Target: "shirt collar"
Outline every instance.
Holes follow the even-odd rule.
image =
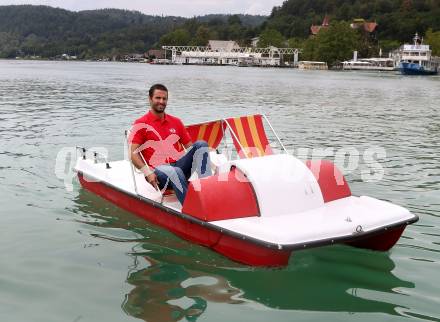
[[[155,122],[160,122],[162,123],[167,121],[167,115],[168,114],[164,113],[164,118],[162,119],[151,112],[151,109],[147,114],[147,116],[146,116],[148,120]]]

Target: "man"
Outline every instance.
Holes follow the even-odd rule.
[[[173,188],[179,201],[183,205],[188,186],[188,180],[192,173],[197,171],[199,178],[211,175],[207,142],[199,141],[192,144],[191,139],[181,120],[178,118],[165,113],[168,100],[168,90],[163,84],[154,84],[149,91],[149,100],[150,108],[149,112],[134,122],[129,139],[131,160],[136,167],[142,171],[147,182],[157,189]],[[183,150],[182,146],[187,150],[186,154]]]

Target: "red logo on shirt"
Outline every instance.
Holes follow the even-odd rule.
[[[177,134],[173,133],[177,131],[173,128],[169,130],[174,134],[169,135],[166,139],[162,139],[159,133],[151,126],[147,124],[143,124],[135,127],[139,127],[135,131],[143,129],[148,132],[150,131],[154,133],[160,140],[149,140],[144,143],[137,148],[134,152],[139,153],[146,149],[151,148],[153,152],[148,162],[151,166],[156,167],[162,164],[168,163],[168,160],[171,158],[175,160],[179,159],[182,155],[182,151],[177,150],[174,145],[179,142],[180,138]]]

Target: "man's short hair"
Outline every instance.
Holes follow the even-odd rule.
[[[156,90],[159,90],[164,91],[168,93],[168,90],[164,85],[160,84],[154,84],[149,90],[149,97],[152,98],[154,94],[155,89]]]

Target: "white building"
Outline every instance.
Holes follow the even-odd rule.
[[[209,40],[209,41],[207,47],[213,51],[216,52],[232,52],[232,51],[240,49],[240,46],[234,41],[211,40]]]
[[[280,66],[282,61],[283,54],[297,54],[299,50],[292,48],[278,48],[274,47],[264,48],[240,47],[235,41],[229,41],[209,40],[207,47],[193,46],[163,46],[163,49],[172,51],[172,63],[177,64],[190,64],[213,65],[225,65],[248,66]]]

